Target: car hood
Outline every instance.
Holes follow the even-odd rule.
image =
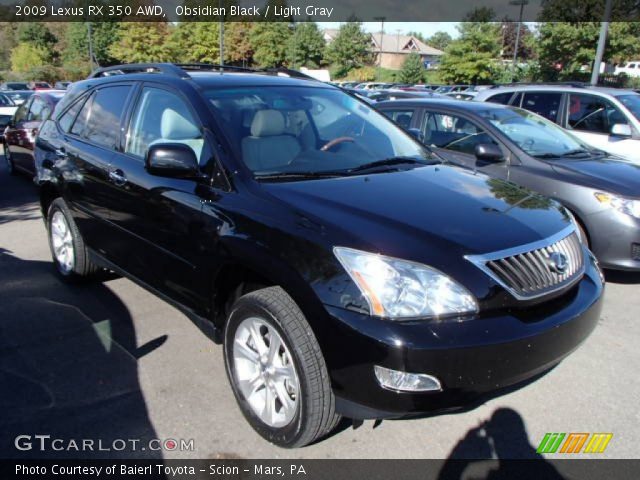
[[[337,231],[346,232],[351,240],[382,252],[402,252],[417,260],[425,257],[415,251],[450,252],[452,247],[461,254],[487,253],[530,243],[553,235],[569,225],[570,221],[562,207],[554,201],[511,183],[491,178],[483,174],[448,165],[435,165],[396,172],[307,181],[262,184],[267,191],[322,226],[321,231],[331,232],[330,226]],[[337,243],[345,239],[330,239]]]
[[[556,159],[548,162],[556,172],[568,175],[570,181],[578,182],[593,188],[622,195],[636,197],[640,196],[640,166],[629,161],[612,157],[589,159]]]

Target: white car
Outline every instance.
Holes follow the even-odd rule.
[[[7,125],[13,116],[18,107],[7,95],[0,93],[0,141],[4,141],[4,131]]]
[[[623,73],[631,77],[640,77],[640,60],[636,60],[625,63],[623,66],[617,66],[615,69],[615,74],[619,74]]]
[[[591,146],[628,159],[640,164],[640,94],[630,90],[588,86],[577,84],[523,84],[493,88],[480,91],[474,100],[491,102],[520,107],[538,114],[569,130],[576,136]]]

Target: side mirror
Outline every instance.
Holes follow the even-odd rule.
[[[410,128],[407,132],[420,142],[424,142],[424,136],[421,130],[417,128]]]
[[[179,178],[193,178],[199,176],[199,168],[198,161],[194,152],[189,146],[179,143],[165,143],[151,145],[147,152],[145,160],[145,167],[150,174],[159,176]]]
[[[485,162],[495,163],[500,162],[504,160],[504,156],[502,151],[496,144],[479,144],[475,146],[474,152],[477,160]]]
[[[626,124],[617,123],[612,126],[611,131],[611,135],[622,137],[631,137],[632,133],[630,125]]]

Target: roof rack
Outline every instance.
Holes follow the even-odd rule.
[[[216,64],[200,63],[176,63],[175,66],[180,68],[184,70],[203,71],[207,71],[214,70],[221,71],[226,70],[237,71],[255,72],[259,71],[248,67],[241,67],[237,66]]]
[[[132,64],[116,65],[97,69],[90,74],[88,78],[97,78],[115,75],[138,73],[163,73],[172,75],[181,78],[189,78],[188,74],[181,68],[171,63],[136,63]]]
[[[283,75],[295,78],[307,79],[317,81],[315,78],[296,70],[289,69],[284,67],[265,69],[255,69],[230,65],[226,65],[202,63],[140,63],[136,64],[126,64],[100,68],[91,73],[88,78],[97,78],[116,75],[139,73],[162,73],[185,79],[190,78],[188,71],[218,71],[222,73],[226,70],[237,72],[244,72]]]
[[[578,88],[585,88],[589,85],[583,82],[573,81],[568,81],[564,82],[518,82],[504,83],[490,86],[491,89],[503,87],[526,86],[568,86]]]

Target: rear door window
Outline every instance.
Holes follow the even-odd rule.
[[[33,100],[27,117],[28,121],[42,121],[47,106],[45,102],[40,97],[35,97]]]
[[[557,119],[562,93],[544,92],[525,92],[522,104],[522,108],[531,111],[544,117],[556,123]]]
[[[115,148],[119,134],[121,117],[132,86],[125,85],[102,88],[93,94],[91,98],[84,105],[74,123],[71,132],[99,145],[109,148]]]
[[[58,123],[61,129],[65,132],[69,132],[70,128],[77,116],[80,110],[84,104],[87,99],[86,97],[75,102],[59,119]]]
[[[413,109],[400,109],[396,110],[384,110],[383,113],[385,115],[396,123],[403,128],[409,129],[412,121],[415,110]]]

